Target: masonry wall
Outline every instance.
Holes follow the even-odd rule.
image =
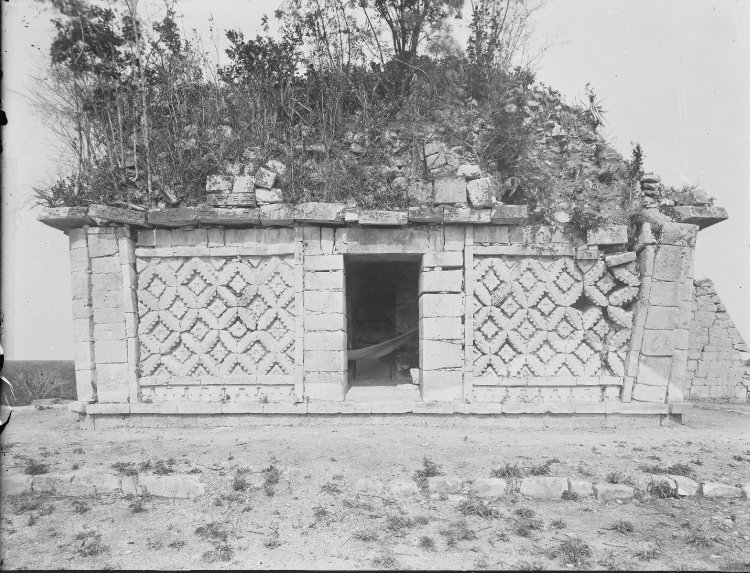
[[[695,296],[692,306],[687,368],[686,399],[706,399],[711,398],[747,401],[750,390],[750,368],[746,365],[750,350],[732,320],[721,301],[714,285],[710,279],[695,280],[694,287]]]
[[[331,226],[160,228],[131,231],[129,225],[70,229],[79,399],[106,403],[259,402],[343,401],[348,388],[345,256],[408,255],[421,261],[418,286],[420,391],[423,401],[549,404],[633,401],[661,403],[679,401],[688,389],[688,329],[692,303],[692,255],[697,227],[690,225],[663,226],[658,235],[645,231],[631,251],[624,226],[575,237],[547,228],[465,223],[400,227]]]

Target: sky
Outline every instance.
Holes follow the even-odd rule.
[[[644,148],[646,169],[660,174],[664,182],[671,185],[698,184],[728,210],[730,219],[699,233],[695,267],[695,278],[710,277],[746,341],[750,342],[750,137],[750,1],[740,0],[549,0],[535,18],[535,43],[548,48],[536,67],[537,79],[557,89],[569,103],[584,99],[585,83],[592,84],[607,111],[605,134],[626,157],[634,141]],[[32,189],[51,180],[57,168],[55,141],[45,118],[37,114],[29,98],[34,76],[43,75],[51,36],[50,15],[36,0],[12,0],[2,3],[3,103],[9,122],[3,129],[2,182],[2,308],[4,315],[3,349],[9,360],[64,360],[73,358],[72,324],[67,236],[37,221]],[[273,12],[280,2],[273,0],[178,0],[186,30],[194,29],[212,46],[211,29],[239,28],[249,37],[259,30],[261,15]],[[143,10],[155,11],[156,0],[143,0]]]

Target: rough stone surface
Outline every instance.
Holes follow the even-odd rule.
[[[522,479],[520,485],[520,493],[525,496],[537,499],[561,499],[562,493],[568,489],[568,482],[567,478],[557,477],[528,477]]]
[[[741,488],[725,484],[714,482],[704,482],[702,485],[702,492],[705,497],[710,498],[743,498],[743,492]]]
[[[367,478],[360,478],[355,481],[354,485],[354,489],[360,492],[373,495],[378,495],[383,492],[384,488],[383,484],[379,480],[375,480]]]
[[[428,490],[430,493],[445,494],[456,494],[461,492],[463,486],[463,482],[461,478],[457,476],[438,476],[427,478],[428,484]]]
[[[439,204],[452,204],[461,203],[465,204],[467,201],[466,180],[462,177],[443,177],[433,180],[434,188],[435,202]]]
[[[408,222],[408,213],[405,212],[374,210],[364,210],[359,213],[359,224],[367,226],[405,226]]]
[[[276,173],[273,171],[264,167],[259,167],[255,174],[254,181],[255,186],[268,189],[272,189],[274,185],[276,178]]]
[[[281,189],[270,189],[258,188],[255,193],[256,199],[258,205],[277,204],[283,202],[283,194]]]
[[[5,472],[2,472],[2,478],[0,478],[0,492],[4,495],[18,495],[30,492],[32,491],[32,476],[20,474],[9,474]]]
[[[205,494],[205,485],[197,479],[191,476],[181,475],[158,476],[140,475],[137,482],[145,494],[161,497],[176,498],[193,498]]]
[[[728,219],[728,215],[726,209],[722,207],[708,206],[676,206],[674,209],[678,222],[687,223],[698,225],[702,229]]]
[[[343,223],[343,212],[346,206],[340,203],[331,203],[309,202],[299,204],[294,208],[295,218],[298,222],[319,223],[327,223],[332,224],[339,223]]]
[[[420,494],[420,490],[416,483],[412,480],[392,480],[388,485],[391,492],[396,495],[402,497],[415,496]]]
[[[409,221],[415,223],[440,223],[443,219],[443,207],[416,206],[414,207],[409,207],[408,214]]]
[[[91,495],[99,495],[121,491],[121,480],[118,476],[95,470],[80,470],[68,475],[68,481],[73,487],[77,487],[82,491],[89,491]]]
[[[593,485],[590,481],[582,480],[576,480],[570,479],[570,491],[576,494],[580,497],[590,497],[594,495]]]
[[[497,205],[492,209],[490,218],[493,224],[515,225],[524,223],[528,218],[528,209],[526,205]]]
[[[493,204],[493,189],[492,180],[488,177],[481,178],[468,181],[466,185],[466,189],[469,201],[472,206],[476,208],[482,208],[491,207]]]
[[[590,229],[587,233],[587,244],[606,245],[624,244],[628,242],[627,230],[627,226],[623,225],[612,225],[595,229]]]
[[[678,495],[685,496],[693,496],[698,495],[700,487],[697,482],[684,476],[672,475],[667,476],[676,484]]]
[[[635,492],[632,487],[621,484],[605,484],[601,483],[594,486],[595,493],[597,498],[603,501],[608,501],[620,499],[629,499],[635,496]]]
[[[505,496],[508,489],[508,484],[506,480],[499,478],[478,478],[473,484],[473,491],[478,497],[487,498],[496,498]]]

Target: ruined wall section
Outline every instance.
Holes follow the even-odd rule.
[[[748,401],[750,393],[750,367],[745,364],[750,351],[721,301],[714,284],[710,279],[695,280],[690,330],[687,371],[686,398],[693,399],[706,399],[710,398]]]

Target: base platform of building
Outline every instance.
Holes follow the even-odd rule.
[[[317,402],[293,404],[267,403],[224,403],[180,402],[153,404],[113,404],[73,402],[68,409],[78,414],[82,427],[88,429],[128,426],[137,427],[243,426],[264,425],[302,425],[315,422],[336,423],[402,423],[426,425],[474,421],[490,425],[538,425],[545,426],[586,424],[590,423],[610,426],[637,421],[661,424],[667,422],[682,423],[682,415],[693,406],[688,403],[661,404],[632,402],[628,403],[613,402],[553,404],[405,402],[362,403],[356,402]]]

